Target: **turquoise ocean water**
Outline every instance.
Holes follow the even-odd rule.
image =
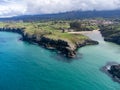
[[[102,72],[101,73],[100,68],[106,64],[107,62],[111,62],[114,61],[120,63],[120,46],[112,43],[104,42],[101,36],[98,32],[93,34],[89,34],[89,36],[93,39],[97,40],[101,43],[99,45],[91,46],[87,46],[79,49],[78,52],[78,58],[69,60],[59,55],[55,52],[52,52],[36,45],[33,45],[26,42],[20,41],[19,39],[21,36],[17,34],[5,32],[0,32],[0,90],[120,90],[120,84],[116,82],[112,81],[112,79]]]

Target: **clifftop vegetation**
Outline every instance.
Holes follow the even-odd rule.
[[[17,22],[7,23],[2,23],[1,21],[0,26],[0,27],[9,28],[23,28],[25,32],[29,34],[30,35],[35,35],[39,36],[39,37],[43,35],[52,39],[56,39],[54,40],[60,39],[69,40],[67,41],[73,42],[81,40],[88,39],[88,37],[81,35],[79,35],[71,34],[64,31],[68,31],[69,27],[70,29],[69,21],[50,21],[48,22],[23,22],[25,23],[21,22],[19,22],[15,23]]]
[[[75,21],[77,22],[71,22],[70,24],[70,28],[75,29],[77,31],[88,31],[97,30],[98,29],[98,25],[95,23],[90,22],[86,21],[81,21],[83,22],[79,21]]]

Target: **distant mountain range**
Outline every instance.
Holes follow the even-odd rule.
[[[62,13],[54,14],[49,14],[35,15],[27,15],[19,16],[8,18],[0,18],[0,21],[9,21],[14,20],[15,21],[20,20],[27,21],[31,21],[46,20],[56,20],[63,19],[68,20],[77,19],[92,18],[98,18],[96,17],[105,18],[119,18],[120,16],[120,10],[116,10],[104,11],[97,11],[93,10],[95,11],[74,11]]]

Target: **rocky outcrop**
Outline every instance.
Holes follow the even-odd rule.
[[[119,64],[112,62],[113,63],[108,63],[104,68],[103,66],[103,71],[108,75],[115,81],[120,83],[120,64]]]
[[[120,64],[118,65],[113,65],[109,68],[111,69],[107,71],[111,74],[112,74],[113,77],[116,77],[120,79]]]
[[[44,35],[41,36],[27,33],[24,31],[24,28],[0,28],[0,32],[1,31],[13,32],[18,33],[22,35],[22,40],[34,43],[36,43],[43,46],[48,49],[53,49],[51,50],[55,49],[59,51],[67,57],[72,58],[76,56],[76,52],[79,47],[82,47],[86,45],[95,45],[99,43],[97,41],[89,40],[91,39],[86,40],[85,39],[82,43],[78,41],[78,43],[77,41],[75,45],[74,43],[74,45],[69,42],[69,41],[58,39],[59,40],[54,40],[50,38],[49,38]]]

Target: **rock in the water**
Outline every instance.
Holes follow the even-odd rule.
[[[114,64],[109,63],[111,64],[107,64],[105,67],[104,66],[102,70],[111,77],[112,77],[113,80],[120,83],[120,64],[112,63]]]
[[[120,64],[116,65],[113,65],[109,68],[111,69],[107,71],[111,74],[112,74],[113,77],[116,77],[120,79]]]

